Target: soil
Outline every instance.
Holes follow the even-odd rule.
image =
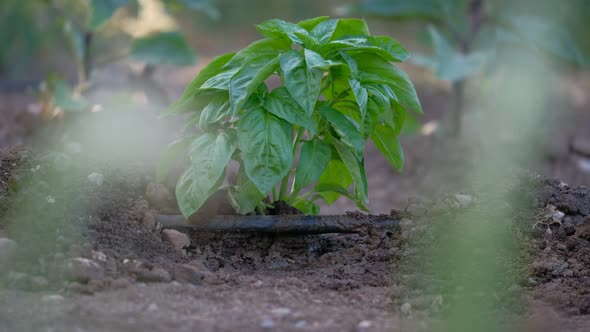
[[[371,230],[364,233],[296,236],[244,233],[189,233],[190,245],[179,250],[162,240],[160,229],[149,221],[155,212],[143,194],[151,179],[139,164],[131,171],[69,155],[66,163],[56,154],[16,148],[2,151],[0,175],[7,187],[0,197],[3,207],[0,219],[4,234],[18,242],[18,248],[3,265],[1,274],[4,287],[0,294],[0,331],[133,331],[204,330],[219,331],[244,330],[373,331],[440,330],[443,316],[451,311],[457,299],[472,298],[493,304],[493,310],[480,313],[476,320],[496,319],[495,327],[522,326],[531,331],[558,325],[561,330],[582,331],[589,328],[590,290],[590,188],[570,187],[558,180],[543,180],[529,174],[518,174],[499,185],[498,191],[440,195],[435,200],[413,199],[404,211],[392,210],[390,216],[352,215],[369,223],[392,217],[401,220],[401,230]],[[494,269],[502,272],[493,277],[493,284],[474,292],[469,286],[470,280],[488,277],[477,272],[481,252],[474,250],[465,254],[437,255],[432,252],[445,252],[461,229],[465,238],[479,241],[481,234],[468,232],[476,217],[501,245],[479,242]],[[99,185],[87,178],[90,170],[104,175],[104,182]],[[460,267],[465,260],[473,265]],[[506,198],[519,197],[518,202]]]

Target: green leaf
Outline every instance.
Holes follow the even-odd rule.
[[[346,188],[351,186],[353,179],[348,169],[340,159],[332,159],[319,179],[317,184],[314,189],[318,191],[323,198],[327,205],[330,205],[341,195],[340,190],[318,190],[318,188],[342,188],[346,192]]]
[[[323,45],[327,43],[332,37],[337,27],[338,23],[338,19],[329,19],[331,20],[326,20],[316,25],[313,29],[310,34],[317,40],[319,45]]]
[[[165,114],[166,115],[174,114],[190,110],[191,105],[194,103],[194,99],[203,84],[212,77],[220,73],[222,68],[236,53],[230,53],[215,58],[206,66],[198,74],[187,86],[179,99],[169,107]]]
[[[348,145],[350,148],[354,149],[356,156],[362,157],[364,149],[364,140],[361,132],[357,124],[356,124],[339,111],[325,104],[323,104],[319,107],[320,115],[326,119],[332,126],[344,144]]]
[[[520,38],[520,42],[528,46],[534,50],[542,50],[562,59],[581,65],[586,64],[588,60],[582,53],[570,32],[565,29],[560,25],[543,18],[530,15],[516,15],[510,14],[503,17],[502,18],[507,24]]]
[[[478,70],[484,65],[485,59],[484,55],[481,53],[473,53],[466,55],[455,49],[449,40],[445,37],[433,26],[429,26],[429,31],[433,44],[435,52],[435,72],[438,78],[452,82],[456,82],[470,76]],[[418,58],[419,62],[422,59]]]
[[[160,159],[158,165],[156,173],[156,178],[158,182],[163,182],[172,167],[172,166],[181,164],[180,161],[186,159],[188,162],[188,158],[186,158],[186,153],[190,145],[194,141],[194,137],[186,137],[177,140],[169,144],[163,155]]]
[[[320,207],[316,204],[307,200],[299,200],[294,202],[293,206],[302,212],[307,215],[318,215],[320,212]]]
[[[310,67],[306,61],[306,58],[300,53],[295,50],[292,50],[281,55],[280,60],[280,65],[283,75],[283,81],[286,88],[293,97],[306,112],[308,115],[312,114],[321,91],[321,82],[323,75],[323,71],[316,67]]]
[[[389,61],[400,62],[406,61],[410,56],[407,50],[395,39],[385,36],[358,36],[354,37],[346,37],[348,38],[334,40],[325,45],[321,49],[321,53],[325,55],[333,51],[338,50],[352,52],[367,52],[376,54]]]
[[[422,109],[417,94],[413,85],[406,74],[381,57],[373,54],[362,53],[353,56],[359,67],[359,72],[365,72],[364,81],[383,84],[387,84],[395,95],[395,100],[419,114],[423,114]]]
[[[231,112],[234,116],[239,111],[246,102],[251,94],[270,76],[279,68],[279,58],[278,56],[270,60],[265,57],[257,57],[248,62],[238,71],[233,75],[230,81],[230,98]]]
[[[378,124],[375,129],[375,131],[371,134],[371,138],[377,147],[385,157],[392,167],[399,171],[402,171],[404,162],[403,151],[399,141],[395,132],[389,125],[385,124]]]
[[[291,49],[291,42],[282,39],[266,38],[254,42],[238,52],[231,61],[226,64],[225,69],[229,69],[242,67],[245,63],[250,61],[253,59],[261,58],[272,59],[282,53]]]
[[[180,209],[186,219],[199,210],[202,205],[210,195],[215,190],[220,178],[224,173],[225,168],[236,148],[235,136],[232,131],[221,133],[217,135],[209,133],[201,136],[192,143],[190,149],[190,156],[191,166],[183,175],[179,180],[176,189],[176,194]]]
[[[182,66],[195,64],[196,59],[195,55],[187,43],[183,35],[179,32],[162,32],[146,37],[138,38],[133,41],[131,53],[131,59],[143,62],[149,65],[155,66],[165,64]]]
[[[325,21],[329,19],[329,17],[327,16],[321,16],[315,18],[304,20],[297,23],[297,25],[298,25],[308,31],[310,31],[314,29],[318,24]]]
[[[365,117],[367,112],[367,108],[368,94],[367,89],[357,80],[352,78],[348,80],[356,101],[359,107],[361,114],[361,123]],[[363,132],[361,129],[361,133]]]
[[[90,0],[91,19],[90,26],[91,30],[96,30],[102,26],[105,22],[109,20],[118,9],[126,5],[130,0]]]
[[[332,142],[343,162],[350,173],[352,177],[354,185],[355,192],[355,196],[359,201],[364,203],[368,202],[368,191],[364,166],[354,155],[347,146],[338,140],[334,139]]]
[[[311,141],[304,141],[301,146],[301,151],[298,165],[296,170],[294,186],[294,190],[297,191],[319,179],[326,168],[331,159],[331,150],[329,145],[325,142],[317,138]]]
[[[213,99],[201,112],[201,113],[198,125],[200,130],[205,131],[216,130],[219,126],[211,126],[217,123],[221,120],[229,115],[230,111],[230,105],[227,93],[223,92],[218,94]]]
[[[277,19],[273,19],[264,22],[256,27],[259,32],[266,37],[271,38],[285,38],[290,40],[294,43],[301,45],[304,45],[304,43],[298,35],[308,35],[308,31],[296,24]]]
[[[281,86],[273,90],[263,103],[266,110],[294,125],[297,125],[307,129],[312,133],[317,134],[318,130],[318,124],[316,116],[308,116],[301,106],[297,102],[289,93],[285,87]]]
[[[334,31],[331,36],[330,40],[335,40],[345,36],[371,35],[366,23],[364,20],[352,18],[345,18],[343,19],[339,19],[336,27]]]
[[[225,90],[229,91],[230,87],[230,81],[233,76],[240,70],[240,67],[235,67],[227,68],[227,64],[224,68],[222,68],[223,71],[214,76],[210,78],[202,84],[201,89],[203,90],[207,89],[218,90]]]
[[[266,194],[270,192],[272,188],[286,176],[289,172],[293,162],[292,147],[292,126],[285,121],[279,118],[267,111],[261,107],[248,110],[237,123],[238,140],[241,148],[245,171],[248,176],[254,183],[261,193]]]
[[[257,206],[265,197],[258,189],[254,183],[246,174],[242,165],[238,171],[237,180],[237,185],[230,187],[230,196],[233,200],[232,204],[238,213],[243,214],[253,212]]]

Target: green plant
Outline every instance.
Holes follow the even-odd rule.
[[[92,106],[81,97],[89,85],[92,71],[99,63],[104,64],[123,57],[127,57],[144,64],[142,79],[149,81],[153,72],[157,66],[165,64],[181,66],[194,64],[196,59],[195,54],[180,31],[155,31],[147,36],[132,38],[120,54],[112,54],[95,45],[96,38],[100,37],[105,27],[117,12],[126,10],[126,15],[133,15],[140,10],[140,4],[133,0],[85,0],[81,1],[61,0],[44,0],[49,13],[54,16],[54,20],[62,20],[64,36],[68,43],[70,52],[75,64],[78,78],[77,84],[72,88],[67,81],[54,76],[46,80],[44,95],[50,95],[51,105],[46,109],[56,106],[65,111],[80,111],[87,110]],[[160,0],[168,10],[174,12],[184,8],[203,11],[214,18],[219,15],[209,0]],[[107,39],[107,43],[119,36],[110,32],[101,38]],[[96,60],[100,56],[102,61]]]
[[[256,27],[264,37],[238,52],[220,56],[207,65],[188,86],[179,100],[170,107],[167,114],[189,113],[188,124],[199,128],[199,134],[182,139],[172,144],[164,161],[165,165],[179,153],[186,153],[191,164],[177,183],[176,194],[182,214],[189,216],[198,211],[207,198],[223,185],[227,165],[233,158],[239,165],[237,180],[226,187],[234,207],[240,213],[249,213],[257,208],[262,214],[267,203],[282,200],[307,213],[319,213],[317,200],[322,199],[329,205],[342,195],[354,200],[363,211],[368,198],[363,154],[365,141],[370,138],[394,168],[401,170],[403,163],[403,153],[397,137],[403,125],[407,110],[422,112],[415,90],[407,75],[389,61],[400,62],[409,59],[409,54],[397,40],[384,36],[371,36],[365,21],[358,19],[334,19],[319,17],[294,24],[277,19],[266,21]],[[267,84],[268,79],[277,74],[282,84],[269,92]]]
[[[547,0],[522,1],[516,0],[498,0],[494,1],[476,0],[362,0],[357,4],[347,7],[345,11],[389,18],[414,20],[425,22],[434,52],[433,56],[417,55],[412,59],[414,63],[429,69],[440,79],[448,82],[452,85],[454,104],[451,133],[458,136],[461,132],[461,124],[464,105],[464,88],[466,81],[485,68],[487,72],[492,72],[499,64],[500,55],[503,49],[516,47],[550,55],[576,65],[588,66],[590,63],[578,47],[578,43],[563,25],[563,23],[548,17],[547,12],[554,16],[561,10],[572,7],[565,4]],[[588,6],[587,2],[574,0],[580,6]],[[582,10],[579,15],[583,16],[586,11]]]

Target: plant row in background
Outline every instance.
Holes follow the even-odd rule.
[[[391,63],[406,61],[410,56],[398,41],[386,36],[371,36],[365,21],[357,19],[334,19],[319,17],[294,24],[280,20],[269,20],[256,27],[264,37],[238,52],[219,56],[203,69],[187,87],[183,95],[166,114],[187,113],[187,126],[198,128],[198,134],[189,136],[172,143],[163,161],[163,167],[184,154],[190,163],[177,184],[176,194],[182,213],[187,217],[197,212],[210,195],[219,190],[226,189],[233,205],[238,213],[263,212],[271,202],[284,201],[306,213],[319,213],[318,199],[330,204],[343,195],[355,201],[359,208],[366,210],[368,192],[364,160],[365,141],[371,139],[395,169],[401,170],[403,163],[403,153],[397,137],[409,112],[423,113],[414,88],[407,75]],[[227,166],[233,159],[239,166],[236,182],[225,184]],[[267,82],[274,76],[279,76],[281,84],[270,91]]]

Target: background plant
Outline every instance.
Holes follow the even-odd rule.
[[[341,195],[354,200],[359,207],[365,210],[368,194],[364,163],[364,142],[370,138],[395,169],[402,169],[403,155],[397,136],[403,125],[408,110],[422,112],[415,90],[407,75],[389,62],[401,62],[409,59],[409,54],[397,40],[384,36],[371,36],[365,21],[357,19],[333,19],[319,17],[294,24],[280,20],[269,20],[256,27],[264,37],[238,52],[224,55],[215,59],[189,84],[181,98],[169,109],[168,114],[188,113],[188,125],[197,127],[199,133],[172,143],[163,165],[175,159],[179,152],[188,155],[189,166],[178,182],[175,192],[182,212],[187,217],[197,212],[209,196],[222,187],[228,163],[233,160],[239,164],[237,180],[225,187],[236,210],[241,213],[249,213],[257,208],[262,214],[269,202],[283,200],[307,213],[319,213],[317,200],[322,199],[329,205]],[[278,76],[282,84],[269,92],[267,83],[272,76]]]
[[[502,49],[510,48],[518,48],[534,52],[545,53],[569,63],[580,66],[588,66],[590,63],[579,48],[580,41],[574,39],[568,28],[580,30],[580,22],[589,13],[588,1],[571,1],[578,3],[569,5],[553,1],[517,1],[453,0],[422,0],[416,1],[394,0],[364,0],[345,9],[350,12],[397,19],[405,19],[425,22],[434,53],[432,56],[417,55],[413,58],[413,62],[429,69],[440,79],[451,83],[453,95],[452,134],[459,135],[462,131],[461,127],[464,105],[464,96],[465,82],[480,71],[493,72],[500,62]],[[571,27],[558,20],[566,17],[572,22]],[[575,12],[569,11],[576,8]]]
[[[145,65],[141,75],[142,79],[149,80],[156,67],[164,64],[181,66],[195,64],[195,54],[186,41],[182,33],[178,31],[153,31],[149,35],[131,38],[122,31],[107,28],[116,13],[120,17],[136,15],[141,8],[141,1],[133,0],[49,0],[16,1],[10,0],[0,6],[7,17],[0,25],[6,28],[0,34],[6,36],[10,41],[11,33],[15,35],[14,39],[30,41],[26,50],[31,51],[42,46],[42,42],[47,36],[45,29],[54,33],[53,43],[65,42],[76,68],[77,82],[72,86],[60,75],[51,75],[41,87],[42,101],[46,104],[44,108],[50,113],[55,106],[64,111],[78,111],[87,110],[92,106],[81,97],[90,84],[90,77],[94,67],[127,57]],[[220,16],[209,0],[160,0],[169,13],[175,13],[185,9],[204,12],[214,18]],[[0,51],[0,61],[16,51],[12,48],[2,44]],[[97,45],[97,38],[103,43]]]

